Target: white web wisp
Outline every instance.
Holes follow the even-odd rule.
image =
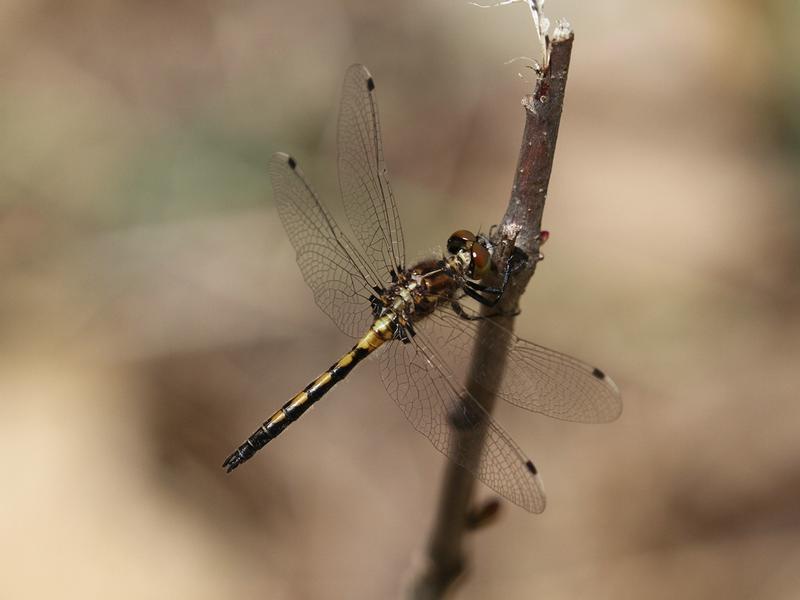
[[[535,26],[540,47],[541,61],[531,59],[537,66],[541,64],[542,68],[546,68],[549,62],[549,50],[547,44],[547,35],[550,28],[550,21],[543,13],[543,6],[546,0],[503,0],[490,4],[482,4],[478,2],[471,1],[470,4],[480,8],[491,8],[523,2],[528,5]]]

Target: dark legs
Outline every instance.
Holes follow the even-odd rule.
[[[467,295],[487,307],[494,307],[500,300],[507,286],[511,273],[520,266],[521,260],[526,256],[515,249],[511,256],[507,261],[502,277],[500,287],[492,287],[469,281],[464,284],[464,290]]]
[[[491,308],[495,307],[499,302],[503,295],[507,286],[511,275],[521,264],[526,259],[526,255],[515,248],[506,264],[499,287],[486,286],[475,282],[469,281],[465,282],[463,289],[466,295],[480,303],[482,305]],[[455,313],[460,317],[466,320],[478,320],[486,317],[478,316],[467,314],[458,302],[454,300],[452,307]],[[519,314],[518,310],[513,314]],[[491,317],[496,315],[487,315]]]

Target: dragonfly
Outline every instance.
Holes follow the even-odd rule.
[[[338,121],[338,166],[340,190],[351,233],[343,231],[323,204],[292,156],[276,152],[268,167],[279,217],[295,250],[298,266],[318,305],[342,332],[356,340],[356,345],[273,414],[222,463],[228,473],[252,457],[300,417],[369,356],[377,352],[382,383],[413,427],[428,439],[435,448],[506,499],[535,514],[545,509],[545,496],[536,466],[467,389],[470,384],[488,387],[489,365],[468,368],[474,346],[484,344],[489,356],[504,356],[507,365],[497,395],[514,406],[559,419],[587,423],[612,422],[623,410],[619,392],[613,380],[596,367],[504,332],[504,343],[497,347],[498,336],[478,336],[479,326],[503,328],[475,308],[497,305],[512,272],[511,263],[499,274],[492,258],[495,249],[489,237],[461,229],[450,236],[441,255],[407,266],[403,230],[384,159],[374,79],[363,65],[353,65],[346,71]],[[480,431],[482,447],[477,458],[463,435],[464,431]],[[494,288],[480,283],[494,271],[500,283]]]

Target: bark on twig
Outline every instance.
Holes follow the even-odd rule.
[[[527,264],[514,273],[498,307],[491,311],[504,313],[492,319],[510,332],[513,328],[514,317],[520,298],[535,270],[539,255],[541,223],[552,167],[574,37],[570,31],[561,31],[554,40],[549,41],[549,64],[537,78],[533,92],[523,99],[526,117],[522,143],[509,204],[497,233],[504,248],[511,251],[512,243],[529,257]],[[471,506],[475,479],[466,470],[449,462],[444,477],[437,513],[428,544],[425,569],[413,583],[410,596],[416,600],[440,599],[465,569],[466,561],[463,548],[463,540],[470,523]],[[496,390],[502,378],[505,365],[504,356],[483,356],[479,349],[504,347],[506,340],[494,339],[478,348],[471,359],[473,372],[479,365],[483,372],[481,386],[469,385],[468,389],[490,414],[493,410]],[[469,435],[475,463],[479,460],[485,432],[481,432],[476,440],[474,431],[458,435]],[[482,339],[499,334],[498,328],[488,327],[479,333]],[[486,377],[486,365],[492,365],[491,377]]]

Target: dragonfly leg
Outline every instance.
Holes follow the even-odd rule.
[[[469,282],[464,285],[463,289],[466,294],[483,305],[492,308],[497,304],[502,296],[502,293],[495,292],[492,288],[484,289],[472,287],[475,285],[480,285]],[[493,297],[484,296],[481,292],[493,295]]]
[[[489,286],[485,286],[479,283],[468,280],[464,286],[465,293],[485,306],[493,307],[500,301],[507,287],[511,274],[520,269],[523,265],[528,256],[516,247],[506,263],[503,273],[501,283],[499,287]],[[493,297],[488,297],[483,294],[487,294]]]
[[[451,302],[451,306],[456,315],[465,320],[471,321],[475,321],[484,319],[486,317],[479,315],[473,315],[466,313],[460,303],[455,301]]]

